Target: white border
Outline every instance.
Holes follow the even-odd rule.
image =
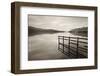
[[[47,8],[31,7],[21,7],[20,10],[20,18],[21,16],[20,23],[20,32],[21,30],[20,39],[20,45],[21,43],[20,48],[21,46],[20,51],[20,65],[21,63],[20,68],[21,70],[30,69],[36,69],[51,68],[69,67],[82,66],[94,65],[94,11],[82,10],[65,9],[61,9]],[[27,15],[30,14],[34,14],[47,15],[51,15],[66,16],[73,16],[88,17],[88,40],[89,38],[88,43],[88,59],[72,59],[56,60],[51,60],[35,61],[28,61],[28,27],[27,29],[28,25],[28,20]]]

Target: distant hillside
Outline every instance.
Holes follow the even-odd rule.
[[[44,29],[33,27],[29,26],[28,29],[28,34],[29,36],[41,34],[52,34],[61,32],[65,32],[66,31],[62,31],[50,29]]]
[[[88,35],[88,27],[81,27],[83,28],[79,28],[73,29],[70,31],[69,32],[75,35],[83,36],[87,37]]]

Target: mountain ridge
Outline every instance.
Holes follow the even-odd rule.
[[[35,27],[29,26],[28,27],[28,36],[36,35],[41,34],[52,34],[61,32],[65,32],[66,31],[62,31],[51,29],[44,29]]]

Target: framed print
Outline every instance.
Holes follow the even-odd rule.
[[[95,69],[97,68],[97,7],[91,6],[85,6],[69,5],[53,4],[37,3],[17,2],[13,2],[11,5],[11,72],[16,74],[27,73],[34,73],[47,72],[66,71],[78,70]]]

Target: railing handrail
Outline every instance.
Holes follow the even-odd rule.
[[[77,39],[77,38],[81,39],[88,40],[87,36],[86,38],[78,37],[71,37],[69,38]],[[68,38],[70,37],[64,36],[58,36],[58,38],[61,37]]]

